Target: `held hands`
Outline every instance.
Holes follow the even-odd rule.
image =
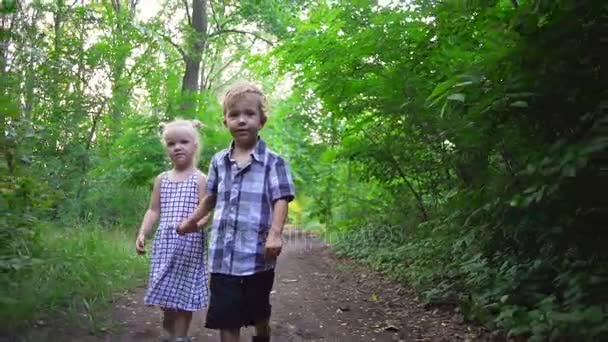
[[[198,227],[196,223],[193,220],[185,219],[176,229],[177,234],[181,236],[185,235],[186,233],[190,233],[198,231]]]
[[[190,219],[187,219],[183,221],[182,222],[176,229],[177,234],[181,236],[182,236],[187,233],[190,233],[198,231],[204,228],[204,226],[208,223],[209,219],[209,214],[205,216],[197,223],[196,223]]]
[[[278,257],[281,252],[282,248],[282,237],[280,233],[276,233],[271,230],[267,238],[265,246],[265,258],[268,260],[274,260]]]
[[[137,254],[141,255],[144,254],[145,254],[145,238],[144,234],[140,233],[138,233],[135,244]]]

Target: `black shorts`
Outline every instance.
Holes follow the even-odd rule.
[[[210,301],[205,324],[206,328],[213,329],[236,329],[256,323],[270,318],[271,311],[270,298],[270,294],[274,280],[274,270],[270,270],[247,276],[237,276],[214,273],[211,274],[210,283]]]

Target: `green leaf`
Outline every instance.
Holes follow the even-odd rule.
[[[520,100],[518,101],[516,101],[510,104],[511,107],[522,108],[526,108],[528,107],[528,103],[526,101]]]
[[[0,13],[5,14],[11,13],[17,10],[17,4],[16,0],[1,0],[0,5]]]
[[[454,85],[455,81],[455,80],[452,79],[438,84],[433,90],[430,95],[426,98],[426,101],[433,101],[427,106],[431,107],[435,105],[440,99],[444,97],[448,90]]]
[[[465,100],[465,95],[461,93],[455,93],[448,96],[447,99],[450,100],[462,102],[466,101]]]

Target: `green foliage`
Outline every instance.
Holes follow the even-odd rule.
[[[9,295],[0,299],[13,310],[2,319],[29,319],[34,311],[54,310],[71,302],[62,288],[79,288],[75,301],[107,298],[109,289],[128,285],[131,278],[113,274],[127,268],[140,270],[140,261],[130,256],[131,238],[127,236],[141,220],[155,175],[170,167],[159,138],[158,123],[178,117],[196,117],[205,123],[200,168],[205,171],[212,155],[229,144],[230,137],[223,125],[217,93],[234,79],[255,75],[271,96],[270,119],[261,134],[291,164],[298,194],[291,223],[323,229],[337,249],[419,289],[429,305],[456,304],[466,317],[509,335],[534,340],[592,340],[607,337],[608,212],[606,164],[608,154],[605,69],[607,65],[601,49],[605,34],[601,23],[608,9],[602,1],[545,1],[469,0],[392,2],[384,6],[371,2],[268,1],[210,2],[209,35],[201,55],[200,92],[184,91],[185,64],[198,37],[185,17],[177,26],[185,42],[176,41],[173,22],[183,2],[167,1],[149,21],[140,21],[130,1],[79,4],[3,1],[0,10],[5,14],[0,39],[0,108],[1,112],[0,159],[0,267]],[[121,280],[112,284],[100,283],[86,289],[98,275],[109,273]],[[262,40],[276,44],[267,54],[259,45]],[[247,33],[234,29],[247,22]],[[41,289],[29,284],[49,283]]]
[[[291,119],[308,131],[303,140],[288,143],[308,152],[298,169],[308,181],[304,193],[314,199],[307,208],[309,214],[325,223],[329,231],[338,232],[337,249],[420,289],[429,304],[458,304],[466,317],[513,335],[538,340],[582,339],[591,340],[607,336],[608,300],[602,290],[606,285],[608,204],[605,200],[607,143],[605,102],[608,96],[600,71],[607,67],[596,42],[602,39],[599,19],[607,8],[598,1],[585,2],[564,0],[549,2],[472,1],[416,2],[417,6],[373,6],[367,3],[316,4],[270,57],[280,62],[281,72],[292,73],[296,85],[293,93],[311,105],[292,107]]]
[[[2,16],[0,31],[0,191],[0,267],[2,275],[2,319],[22,328],[37,315],[53,314],[67,306],[85,308],[90,315],[116,290],[141,280],[141,262],[132,258],[133,234],[140,224],[148,204],[153,180],[161,172],[171,167],[160,138],[159,123],[177,118],[199,118],[205,125],[202,134],[202,152],[198,165],[205,173],[212,155],[229,144],[230,137],[222,122],[222,112],[218,100],[218,90],[243,74],[235,64],[244,62],[258,36],[272,39],[270,31],[284,31],[289,11],[296,10],[299,1],[283,7],[279,1],[256,7],[253,3],[211,2],[207,11],[209,27],[217,32],[198,42],[190,21],[183,15],[186,2],[165,1],[151,18],[142,20],[140,8],[149,4],[135,1],[69,2],[5,1],[0,2]],[[183,85],[186,61],[201,58],[201,68],[196,73],[201,92],[187,91]],[[268,32],[239,33],[236,29],[243,22],[256,22]],[[201,44],[201,56],[193,55],[194,45]]]
[[[0,13],[5,14],[14,12],[17,8],[17,1],[15,0],[2,0],[0,3]]]
[[[43,223],[34,226],[35,238],[31,246],[31,263],[18,267],[14,262],[11,266],[14,272],[8,272],[4,267],[0,280],[3,290],[1,297],[2,307],[0,314],[5,328],[13,332],[31,320],[37,318],[52,318],[59,312],[68,312],[74,315],[84,312],[93,326],[98,323],[96,315],[118,291],[139,284],[145,277],[148,262],[134,253],[132,235],[116,230],[109,231],[90,224],[73,224],[73,227],[57,226],[53,224]]]

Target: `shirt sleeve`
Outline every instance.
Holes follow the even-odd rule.
[[[288,163],[279,156],[270,170],[270,198],[272,203],[280,199],[284,199],[290,202],[295,198],[295,189]]]
[[[206,192],[209,194],[213,195],[217,194],[218,190],[218,171],[217,162],[215,157],[213,157],[210,163],[210,164],[207,177]]]

